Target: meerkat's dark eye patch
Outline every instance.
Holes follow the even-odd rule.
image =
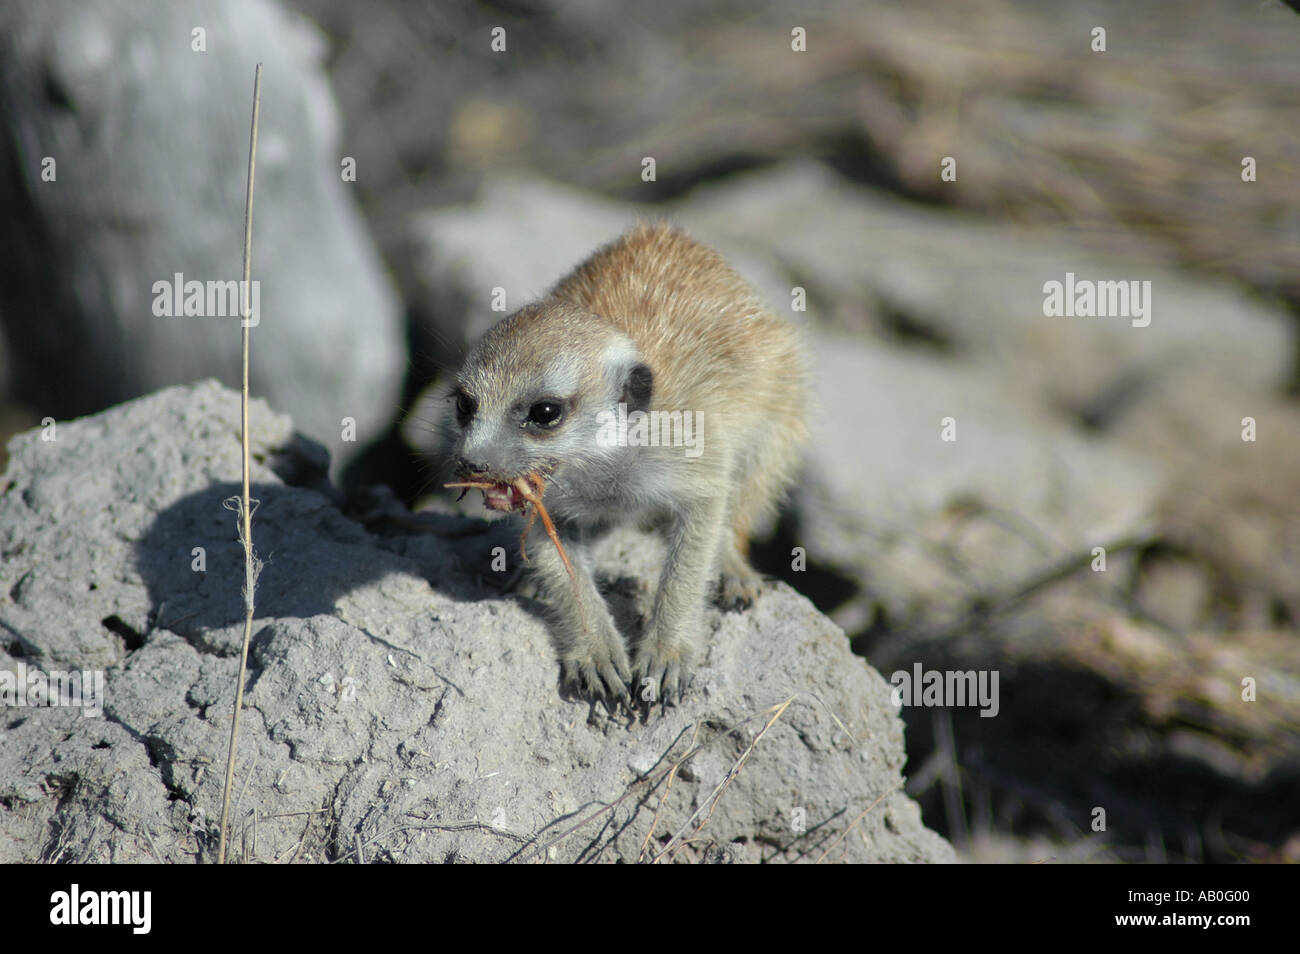
[[[462,390],[458,389],[455,393],[456,413],[458,422],[461,426],[465,426],[477,411],[478,403],[476,399]]]
[[[563,418],[564,410],[562,400],[548,398],[534,403],[529,410],[526,423],[549,429],[557,426]]]

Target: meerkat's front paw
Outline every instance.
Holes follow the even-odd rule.
[[[666,641],[647,639],[638,650],[633,667],[634,688],[642,702],[651,705],[656,702],[661,702],[665,705],[676,704],[690,680],[689,656],[682,644],[666,644]]]
[[[629,685],[632,680],[626,655],[620,644],[615,651],[608,651],[603,647],[595,647],[586,653],[561,659],[561,680],[566,690],[591,700],[604,702],[611,711],[616,703],[620,703],[629,708],[631,704]]]

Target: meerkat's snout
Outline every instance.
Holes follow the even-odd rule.
[[[553,612],[552,626],[565,684],[599,698],[667,700],[679,690],[695,657],[705,600],[716,586],[726,606],[744,606],[754,599],[762,583],[744,558],[749,532],[793,478],[805,436],[806,374],[793,328],[767,311],[750,288],[712,250],[665,226],[642,226],[595,254],[541,300],[500,321],[470,352],[451,391],[455,421],[454,461],[463,487],[480,488],[489,509],[542,514],[556,547],[531,547],[534,571]],[[624,522],[665,527],[668,553],[648,626],[630,655],[588,570],[572,567],[559,538],[577,547],[603,528]]]

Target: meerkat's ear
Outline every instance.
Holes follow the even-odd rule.
[[[637,363],[628,370],[623,386],[620,400],[627,405],[628,411],[648,411],[653,390],[653,374],[650,368],[644,363]]]

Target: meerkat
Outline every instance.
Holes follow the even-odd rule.
[[[554,546],[537,539],[527,551],[543,599],[551,609],[551,626],[564,686],[593,700],[630,705],[633,687],[645,701],[675,702],[698,654],[705,604],[716,586],[724,608],[744,608],[755,599],[762,581],[746,559],[750,533],[760,515],[771,512],[796,474],[807,433],[808,377],[796,330],[765,307],[753,290],[716,252],[668,225],[641,225],[592,255],[542,298],[498,322],[470,351],[448,395],[453,402],[452,459],[458,475],[483,491],[487,508],[524,511],[542,495],[559,532]],[[667,553],[646,630],[630,656],[592,577],[586,545],[603,530],[626,521],[661,530]]]

